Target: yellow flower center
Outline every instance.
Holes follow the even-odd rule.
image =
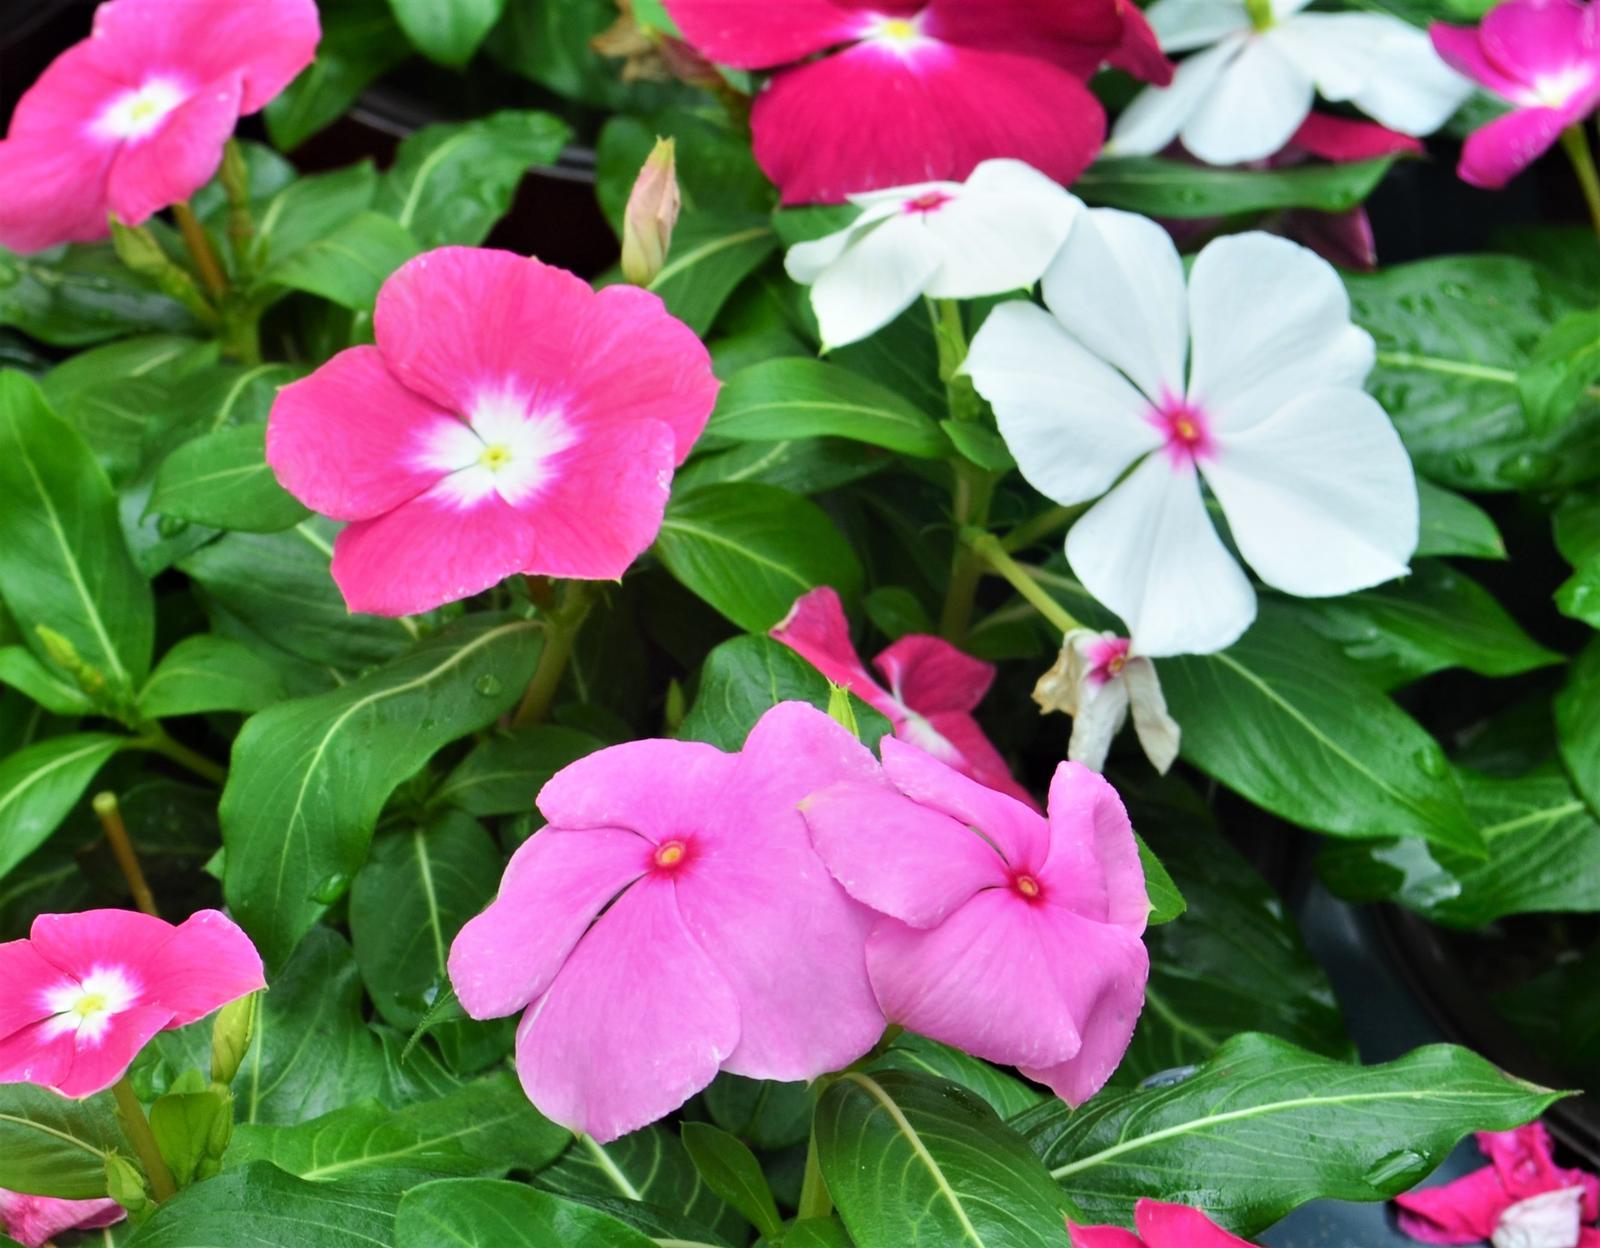
[[[881,37],[899,41],[910,41],[917,37],[917,29],[913,23],[904,19],[886,19],[883,24],[880,31]]]
[[[86,993],[75,1002],[72,1007],[72,1012],[77,1014],[81,1019],[87,1019],[93,1015],[106,1009],[108,1004],[104,995],[99,993]]]
[[[659,847],[655,855],[655,861],[658,866],[665,867],[672,867],[676,865],[685,857],[686,847],[681,841],[670,841]]]
[[[479,457],[480,464],[491,471],[498,471],[507,466],[512,460],[512,452],[509,446],[502,444],[487,445]]]

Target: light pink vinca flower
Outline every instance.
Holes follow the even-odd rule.
[[[1474,1244],[1487,1241],[1500,1248],[1600,1248],[1600,1231],[1591,1226],[1600,1216],[1600,1178],[1583,1171],[1556,1166],[1552,1141],[1544,1125],[1535,1121],[1513,1131],[1477,1134],[1477,1143],[1492,1164],[1447,1184],[1412,1191],[1396,1198],[1401,1229],[1418,1241],[1438,1245]]]
[[[414,258],[390,277],[379,294],[374,321],[376,345],[348,349],[277,395],[268,423],[265,455],[283,486],[309,508],[349,524],[336,538],[331,571],[351,610],[384,615],[409,615],[484,591],[515,572],[601,581],[619,578],[659,531],[673,475],[704,427],[718,391],[707,351],[691,330],[666,312],[658,296],[628,285],[598,291],[566,271],[503,251],[448,246]]]
[[[738,755],[689,741],[648,740],[607,748],[566,767],[542,789],[537,806],[549,822],[513,855],[494,903],[465,926],[452,946],[448,968],[458,998],[470,1016],[487,1019],[524,1011],[517,1038],[517,1070],[529,1098],[546,1116],[603,1143],[644,1126],[677,1108],[724,1070],[753,1078],[799,1081],[841,1068],[871,1049],[885,1026],[865,976],[864,943],[872,915],[841,892],[814,852],[796,806],[809,793],[842,780],[872,776],[873,757],[848,731],[808,704],[781,703],[761,718]]]
[[[863,664],[850,639],[848,622],[837,592],[826,585],[804,594],[770,635],[799,654],[830,681],[850,691],[891,721],[896,736],[913,744],[963,774],[1037,808],[1035,799],[1014,779],[1008,766],[972,715],[995,679],[995,666],[967,655],[939,637],[909,634],[890,645],[873,660],[888,687],[878,682]]]
[[[911,745],[885,738],[881,774],[842,781],[807,798],[800,806],[817,851],[847,893],[880,913],[867,944],[867,966],[874,992],[888,1020],[983,1059],[1017,1067],[1076,1107],[1100,1089],[1122,1059],[1142,1007],[1150,962],[1141,938],[1150,908],[1135,838],[1123,805],[1107,781],[1074,762],[1061,763],[1050,786],[1049,817],[959,774]]]
[[[158,1032],[192,1023],[231,1001],[265,987],[261,958],[245,933],[218,910],[200,911],[177,927],[143,913],[110,909],[37,916],[27,939],[0,944],[0,1083],[25,1082],[46,1086],[68,1097],[84,1098],[117,1083],[144,1045]]]
[[[0,1189],[0,1231],[27,1248],[42,1248],[57,1235],[65,1231],[98,1229],[116,1224],[126,1216],[124,1209],[115,1201],[107,1199],[69,1200],[23,1194]]]
[[[1066,635],[1058,660],[1039,680],[1032,695],[1044,713],[1059,711],[1074,718],[1067,758],[1096,771],[1102,771],[1112,742],[1131,715],[1140,745],[1156,770],[1165,775],[1178,755],[1181,729],[1168,712],[1154,664],[1149,658],[1132,654],[1130,641],[1113,633],[1078,628]]]
[[[1249,1243],[1221,1229],[1203,1213],[1191,1207],[1141,1199],[1135,1205],[1135,1222],[1137,1234],[1118,1227],[1102,1226],[1097,1227],[1081,1226],[1069,1222],[1068,1227],[1072,1248],[1252,1248]]]
[[[320,35],[317,9],[312,0],[113,0],[97,8],[92,35],[58,57],[18,104],[0,154],[0,245],[23,252],[108,236],[108,213],[133,226],[157,211],[187,198],[214,175],[239,117],[262,109],[312,60]]]
[[[1109,58],[1164,83],[1172,68],[1151,44],[1148,28],[1124,0],[762,0],[667,0],[667,8],[690,43],[712,60],[741,69],[779,69],[755,102],[752,118],[755,156],[788,203],[840,202],[849,194],[930,181],[963,181],[983,159],[1019,158],[1061,183],[1071,183],[1096,156],[1104,139],[1106,114],[1084,82]]]
[[[1467,183],[1490,189],[1499,189],[1550,149],[1567,127],[1582,124],[1600,105],[1600,11],[1591,0],[1508,0],[1491,10],[1477,29],[1434,23],[1429,31],[1439,55],[1456,70],[1514,106],[1514,111],[1477,130],[1466,142],[1457,172]]]

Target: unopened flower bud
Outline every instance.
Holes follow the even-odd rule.
[[[106,1193],[127,1211],[135,1222],[154,1208],[152,1203],[143,1173],[132,1160],[112,1151],[106,1157]]]
[[[859,740],[861,734],[849,692],[846,688],[830,682],[830,689],[828,709],[829,716],[846,729]]]
[[[656,146],[642,168],[629,199],[624,219],[622,257],[622,270],[627,281],[637,286],[649,286],[664,269],[681,206],[681,200],[675,165],[675,140],[658,138]]]
[[[82,692],[92,699],[104,692],[106,685],[105,675],[84,660],[79,654],[70,639],[56,630],[41,624],[35,626],[35,632],[50,660],[71,676]]]
[[[217,1014],[212,1028],[211,1078],[216,1084],[229,1085],[235,1077],[251,1042],[259,997],[255,992],[225,1005]]]

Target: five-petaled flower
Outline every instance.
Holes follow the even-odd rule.
[[[1112,131],[1108,154],[1152,155],[1179,138],[1189,152],[1209,164],[1228,165],[1268,158],[1281,150],[1308,116],[1317,93],[1333,102],[1349,102],[1389,128],[1411,135],[1426,135],[1441,127],[1469,96],[1473,86],[1439,61],[1424,32],[1389,14],[1303,12],[1311,0],[1260,0],[1259,13],[1243,0],[1159,0],[1147,13],[1163,48],[1170,53],[1204,49],[1180,64],[1169,87],[1149,87],[1122,113]]]
[[[1072,1248],[1251,1248],[1250,1244],[1220,1228],[1204,1213],[1191,1207],[1142,1199],[1136,1203],[1134,1214],[1137,1233],[1113,1226],[1082,1226],[1067,1222]]]
[[[1112,742],[1131,714],[1140,745],[1156,770],[1165,775],[1177,757],[1181,730],[1168,711],[1154,665],[1148,657],[1132,654],[1129,640],[1109,632],[1078,629],[1067,634],[1057,662],[1037,681],[1033,696],[1044,712],[1060,711],[1074,718],[1067,758],[1096,771],[1102,770]]]
[[[706,423],[718,392],[707,351],[689,328],[666,313],[658,296],[626,285],[597,292],[568,272],[502,251],[453,247],[427,253],[403,265],[381,288],[375,315],[376,346],[352,347],[278,394],[268,424],[266,458],[285,487],[311,509],[350,523],[335,540],[332,573],[352,610],[388,615],[413,614],[486,590],[515,572],[594,580],[619,578],[659,531],[672,478]]]
[[[26,1248],[44,1248],[58,1235],[66,1231],[98,1229],[116,1224],[127,1216],[117,1201],[107,1199],[71,1200],[31,1195],[0,1189],[0,1230]]]
[[[788,203],[841,202],[849,194],[928,181],[965,179],[981,161],[998,156],[1020,159],[1068,184],[1096,157],[1104,138],[1106,114],[1084,82],[1108,59],[1164,82],[1171,68],[1147,41],[1148,29],[1131,4],[1118,0],[891,0],[869,5],[857,0],[667,0],[667,8],[691,44],[717,62],[743,69],[781,69],[755,100],[752,122],[755,156]]]
[[[517,1071],[531,1100],[547,1117],[605,1143],[675,1110],[723,1070],[755,1078],[798,1081],[842,1068],[871,1048],[884,1028],[865,974],[864,943],[872,916],[838,889],[812,848],[796,805],[809,793],[843,779],[871,777],[873,757],[850,733],[809,704],[781,703],[761,717],[739,755],[691,741],[647,740],[606,748],[563,769],[541,790],[537,805],[549,822],[514,854],[492,906],[465,925],[452,946],[448,968],[458,999],[473,1018],[490,1018],[525,1010],[517,1037]]]
[[[1492,10],[1477,29],[1435,23],[1430,29],[1434,45],[1448,64],[1511,104],[1514,110],[1474,132],[1465,144],[1458,171],[1465,181],[1484,188],[1500,188],[1553,146],[1567,127],[1582,124],[1600,105],[1600,11],[1591,0],[1509,0]]]
[[[1081,205],[1059,185],[1019,160],[989,160],[980,165],[964,183],[935,182],[850,196],[864,211],[848,227],[824,238],[792,247],[787,256],[787,271],[796,282],[809,287],[825,350],[859,341],[888,324],[920,296],[942,299],[969,299],[1031,289],[1057,254]]]
[[[972,714],[986,695],[996,675],[994,666],[968,655],[939,637],[909,634],[890,645],[873,660],[887,685],[880,684],[863,664],[850,639],[848,622],[837,592],[826,585],[799,597],[788,616],[771,630],[771,636],[803,657],[834,684],[844,687],[889,719],[896,735],[983,784],[1036,807],[1035,799],[1013,777],[1010,769]]]
[[[1250,233],[1214,240],[1196,258],[1186,294],[1183,264],[1168,234],[1148,219],[1110,210],[1082,213],[1042,285],[1050,311],[1017,301],[996,308],[975,339],[965,369],[995,410],[1001,432],[1029,483],[1061,504],[1076,505],[1106,495],[1070,529],[1066,550],[1073,571],[1092,594],[1126,622],[1135,652],[1152,657],[1216,651],[1233,643],[1255,619],[1256,594],[1207,514],[1201,479],[1216,497],[1241,555],[1266,583],[1289,594],[1312,597],[1340,595],[1402,576],[1419,537],[1418,494],[1409,458],[1384,410],[1360,388],[1375,361],[1372,337],[1351,323],[1349,299],[1337,272],[1310,251],[1268,234]]]
[[[188,198],[214,175],[239,117],[262,109],[312,60],[320,35],[317,8],[312,0],[113,0],[98,7],[91,36],[63,53],[19,101],[7,137],[0,146],[0,246],[30,252],[66,242],[97,240],[108,234],[108,214],[136,226],[161,209]]]
[[[848,894],[880,913],[867,944],[867,968],[879,1003],[890,1021],[989,1061],[1015,1066],[1077,1106],[1102,1087],[1127,1050],[1143,1002],[1149,964],[1142,938],[1150,908],[1136,842],[1123,804],[1106,780],[1074,762],[1060,764],[1050,787],[1048,816],[967,778],[906,743],[886,737],[880,774],[841,781],[807,798],[800,806],[818,853]]]
[[[86,1097],[117,1083],[145,1044],[159,1031],[190,1024],[229,1002],[265,986],[261,959],[246,934],[219,911],[203,910],[177,926],[135,911],[97,910],[71,914],[45,914],[35,919],[27,939],[0,944],[0,1082],[27,1082],[49,1087],[69,1097]]]

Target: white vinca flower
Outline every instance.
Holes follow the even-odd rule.
[[[1181,63],[1169,87],[1145,89],[1117,120],[1106,152],[1111,155],[1151,155],[1180,138],[1187,151],[1208,164],[1227,165],[1264,159],[1282,150],[1309,115],[1316,93],[1330,101],[1350,103],[1390,129],[1414,136],[1428,135],[1444,124],[1474,91],[1474,85],[1442,62],[1425,31],[1384,13],[1303,13],[1310,0],[1261,0],[1259,26],[1242,0],[1159,0],[1146,13],[1164,51],[1170,53],[1204,49]]]
[[[997,307],[975,338],[964,370],[995,409],[1000,431],[1023,474],[1038,491],[1067,506],[1102,498],[1070,529],[1065,550],[1072,569],[1090,593],[1124,619],[1136,653],[1155,657],[1222,650],[1244,633],[1256,614],[1255,590],[1212,524],[1200,482],[1215,496],[1239,552],[1266,584],[1290,594],[1323,598],[1369,587],[1404,574],[1419,537],[1418,493],[1410,461],[1386,413],[1361,387],[1375,360],[1372,338],[1351,322],[1348,296],[1334,268],[1305,248],[1259,231],[1217,239],[1199,253],[1186,289],[1183,264],[1168,233],[1148,219],[1110,209],[1083,212],[1042,284],[1049,312],[1027,301]]]
[[[1021,161],[999,159],[982,162],[964,183],[929,183],[850,196],[863,212],[850,226],[829,236],[790,248],[785,265],[798,284],[810,286],[825,351],[863,340],[895,319],[920,296],[961,300],[1028,290],[1037,282],[1066,237],[1081,204],[1054,181]]]
[[[1077,628],[1066,635],[1057,663],[1038,680],[1032,696],[1044,712],[1060,711],[1074,718],[1067,758],[1099,772],[1103,769],[1112,741],[1132,713],[1136,735],[1145,754],[1159,773],[1165,774],[1176,759],[1180,742],[1180,729],[1167,710],[1155,667],[1149,658],[1132,654],[1129,640],[1110,633]]]

